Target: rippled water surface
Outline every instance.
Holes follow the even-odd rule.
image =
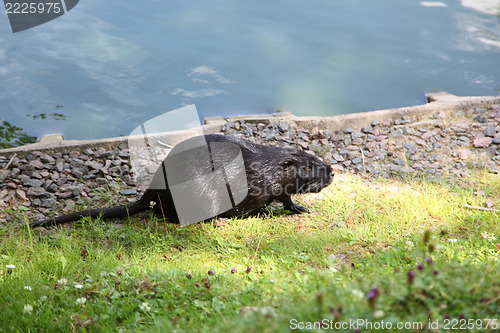
[[[194,103],[202,117],[274,112],[279,109],[287,109],[297,115],[334,115],[405,106],[425,103],[425,92],[444,90],[457,95],[500,95],[500,0],[473,0],[433,2],[391,0],[377,1],[361,0],[339,1],[322,0],[252,1],[150,1],[86,0],[80,2],[72,11],[51,22],[16,34],[12,33],[5,14],[0,21],[0,121],[21,128],[27,135],[36,136],[52,133],[63,133],[67,139],[87,139],[126,135],[139,124],[167,111]]]

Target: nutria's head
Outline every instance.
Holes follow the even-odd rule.
[[[331,183],[333,176],[332,168],[327,164],[318,158],[310,154],[303,151],[289,149],[287,156],[283,156],[282,160],[278,162],[273,172],[276,180],[286,196],[301,193],[316,193],[320,191]]]
[[[262,154],[258,162],[253,163],[248,166],[247,170],[250,192],[256,193],[260,196],[276,198],[288,197],[295,194],[302,193],[315,193],[320,191],[331,183],[333,175],[331,167],[318,158],[306,152],[288,148],[281,148],[279,149],[266,149],[265,154]]]

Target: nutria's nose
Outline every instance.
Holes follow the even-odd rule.
[[[330,179],[332,179],[334,176],[334,172],[331,166],[332,165],[326,164],[327,166],[327,173]]]

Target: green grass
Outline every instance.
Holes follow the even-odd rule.
[[[354,176],[345,175],[318,195],[308,195],[295,198],[314,213],[297,216],[282,215],[279,210],[265,217],[221,220],[184,227],[154,219],[135,217],[121,224],[93,220],[52,230],[0,228],[0,332],[137,331],[163,332],[167,331],[186,332],[200,331],[273,332],[289,331],[291,326],[305,332],[321,322],[340,325],[355,319],[363,319],[372,323],[390,322],[395,330],[397,322],[429,325],[437,320],[444,325],[446,318],[471,325],[479,332],[486,327],[492,332],[499,329],[500,323],[483,319],[500,319],[500,214],[464,208],[464,204],[483,207],[488,199],[500,205],[500,181],[498,176],[478,172],[470,179],[450,183],[424,180],[399,181],[378,179],[370,181]],[[425,230],[432,231],[429,240],[422,240]],[[411,284],[407,278],[410,270],[416,273]],[[22,217],[22,210],[15,210],[17,216]],[[376,286],[378,294],[371,297]],[[438,331],[428,327],[423,331]],[[354,331],[351,327],[340,331]]]

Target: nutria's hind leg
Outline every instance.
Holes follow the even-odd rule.
[[[288,196],[283,199],[279,200],[283,203],[285,209],[286,209],[293,213],[298,214],[302,213],[303,212],[308,212],[307,208],[303,207],[304,206],[294,204],[291,199],[292,198]]]

